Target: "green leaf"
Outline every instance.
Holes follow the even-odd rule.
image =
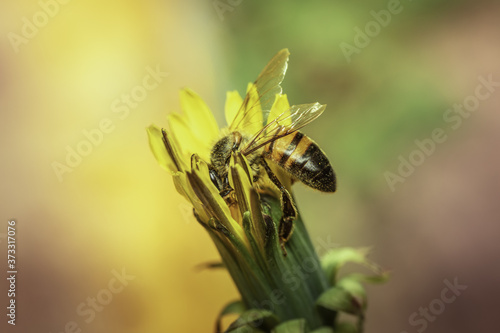
[[[293,319],[295,320],[290,320],[283,323],[275,327],[272,331],[272,333],[308,333],[310,332],[307,326],[306,320],[304,319]]]
[[[362,284],[358,280],[349,277],[345,277],[338,281],[336,287],[340,288],[348,292],[352,298],[356,299],[356,301],[364,310],[366,307],[367,299],[366,292]]]
[[[330,250],[322,259],[321,264],[324,271],[332,285],[335,285],[338,277],[338,270],[348,263],[356,263],[367,267],[378,274],[380,274],[381,270],[378,266],[367,259],[367,254],[371,251],[367,248],[356,249],[347,247],[345,248],[341,248]]]
[[[339,248],[330,250],[323,258],[321,262],[323,270],[327,276],[329,281],[334,285],[336,280],[338,270],[347,263],[350,262],[362,264],[366,262],[366,254],[369,252],[365,249],[360,250],[352,248]]]
[[[320,296],[316,302],[318,306],[331,310],[342,312],[354,315],[358,318],[356,327],[349,323],[344,323],[338,324],[335,328],[335,333],[359,333],[363,332],[364,318],[364,310],[366,307],[366,295],[364,289],[359,281],[347,278],[340,280],[338,285],[329,289]]]
[[[216,332],[221,332],[222,330],[222,318],[230,314],[239,314],[243,313],[246,309],[246,307],[241,300],[236,300],[226,305],[222,310],[218,316],[216,322]]]
[[[251,309],[242,313],[240,317],[234,322],[230,325],[226,332],[234,333],[237,332],[236,329],[244,328],[249,329],[253,329],[264,328],[268,330],[276,326],[279,322],[278,318],[271,312],[267,310],[261,309]]]
[[[339,311],[355,315],[359,315],[361,310],[359,302],[346,290],[340,287],[335,286],[331,288],[322,294],[321,294],[316,302],[317,305],[325,308],[330,310]]]

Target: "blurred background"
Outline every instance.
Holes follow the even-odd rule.
[[[500,92],[497,87],[469,113],[450,113],[450,109],[472,99],[480,82],[478,77],[500,81],[500,3],[496,1],[401,1],[399,5],[386,1],[188,1],[103,1],[3,0],[0,5],[0,145],[1,149],[0,248],[7,253],[7,220],[17,220],[17,327],[8,326],[2,313],[1,332],[189,332],[213,332],[215,318],[224,304],[239,297],[226,271],[197,270],[200,263],[218,260],[218,254],[204,230],[190,217],[190,208],[176,192],[170,176],[159,167],[149,150],[145,128],[152,123],[165,127],[167,113],[180,110],[178,92],[183,86],[193,89],[208,103],[222,126],[226,90],[244,90],[277,51],[288,47],[292,55],[283,87],[293,105],[318,101],[329,105],[321,118],[304,129],[328,155],[338,176],[338,192],[329,196],[296,184],[297,201],[320,255],[337,246],[373,247],[371,258],[393,272],[389,284],[370,287],[366,332],[498,332],[500,325],[495,319],[499,311],[500,197]],[[409,171],[400,162],[419,155],[416,140],[427,142],[435,129],[442,129],[447,137]],[[446,278],[468,288],[443,309],[438,306]],[[409,321],[413,313],[430,306],[435,316],[418,325]],[[0,283],[3,312],[8,303],[5,278]],[[2,255],[0,268],[6,273],[6,255]],[[140,88],[148,74],[147,89]],[[132,92],[135,100],[126,100]]]

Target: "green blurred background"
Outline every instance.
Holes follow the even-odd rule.
[[[451,107],[473,94],[481,76],[500,80],[500,4],[496,1],[401,1],[400,12],[348,61],[340,48],[341,43],[354,44],[355,30],[375,19],[370,12],[388,9],[388,1],[133,1],[72,1],[52,7],[53,15],[15,51],[11,33],[22,34],[23,25],[51,1],[3,0],[0,6],[0,144],[1,148],[0,247],[6,253],[7,219],[16,218],[18,230],[18,314],[16,328],[8,325],[2,312],[2,332],[63,332],[71,321],[83,332],[212,332],[214,321],[221,307],[238,295],[226,272],[199,270],[196,265],[219,258],[212,243],[190,215],[190,208],[175,191],[171,177],[158,166],[148,148],[145,128],[152,123],[166,127],[166,113],[179,110],[178,90],[187,86],[202,96],[223,126],[225,91],[237,89],[241,94],[275,53],[286,46],[292,54],[283,87],[293,105],[318,101],[329,105],[322,116],[303,130],[326,151],[338,176],[338,193],[325,195],[296,184],[297,201],[320,255],[337,246],[373,247],[372,259],[393,272],[389,284],[370,287],[366,332],[416,332],[423,325],[411,325],[408,318],[440,297],[446,278],[469,287],[426,326],[425,332],[497,332],[500,326],[494,319],[499,312],[500,197],[499,116],[500,92],[495,92],[454,131],[442,116]],[[444,128],[448,138],[403,182],[397,183],[393,192],[386,180],[386,171],[397,173],[400,154],[406,159],[416,148],[414,141],[428,139],[435,128]],[[51,164],[65,161],[68,146],[74,149],[86,138],[81,131],[94,129],[107,117],[115,126],[72,171],[58,179]],[[113,110],[112,103],[141,83],[148,67],[168,72],[168,76],[122,119]],[[116,270],[134,276],[120,292],[110,294],[105,291]],[[91,297],[106,301],[90,321],[76,310]],[[6,280],[2,278],[0,294],[3,310],[7,305]],[[0,268],[6,272],[6,260],[1,259]]]

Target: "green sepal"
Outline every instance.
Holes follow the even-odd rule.
[[[271,332],[274,333],[309,333],[310,331],[307,325],[307,323],[305,319],[293,319],[295,320],[290,320],[280,324],[274,328]]]
[[[221,311],[217,318],[216,323],[216,333],[221,332],[222,332],[222,320],[226,315],[235,314],[241,314],[247,310],[246,306],[244,304],[241,300],[237,300],[227,304]]]
[[[329,310],[338,311],[347,313],[355,315],[361,315],[362,310],[361,305],[357,299],[346,290],[344,288],[335,286],[329,289],[319,296],[316,302],[317,306],[323,307]]]
[[[230,325],[226,332],[227,333],[231,333],[240,332],[236,330],[244,328],[249,329],[253,329],[257,330],[261,328],[267,331],[273,328],[278,325],[279,321],[275,314],[267,310],[263,309],[251,309],[242,313],[238,319]]]
[[[366,294],[360,282],[352,279],[344,279],[339,281],[338,285],[329,289],[320,296],[316,302],[319,307],[332,311],[342,312],[354,315],[358,318],[357,325],[354,331],[350,331],[350,327],[347,322],[345,328],[342,323],[335,326],[335,333],[344,332],[339,330],[341,326],[345,333],[356,332],[360,333],[363,332],[364,318],[364,311],[366,307]]]
[[[355,249],[355,248],[346,247],[342,248],[333,249],[323,256],[321,263],[323,269],[328,279],[332,285],[335,285],[338,277],[338,272],[345,264],[350,263],[356,263],[367,267],[377,273],[381,271],[379,267],[367,259],[367,255],[369,252],[368,248]]]
[[[242,214],[242,225],[248,240],[256,261],[260,267],[265,267],[266,263],[264,258],[261,254],[263,246],[260,245],[264,243],[264,240],[256,239],[253,226],[254,225],[251,212],[247,211]],[[261,218],[262,220],[262,215]]]
[[[366,292],[360,281],[351,277],[347,276],[338,281],[336,287],[340,288],[348,293],[356,302],[360,306],[362,310],[366,310],[367,300]],[[355,314],[357,313],[352,313]]]

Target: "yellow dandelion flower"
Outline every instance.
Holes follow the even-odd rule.
[[[328,331],[338,327],[337,312],[353,313],[359,318],[356,330],[360,332],[366,300],[360,282],[360,275],[338,279],[337,271],[348,260],[376,267],[366,260],[365,253],[350,249],[329,254],[321,264],[294,203],[291,186],[294,179],[320,191],[333,192],[336,188],[336,178],[330,163],[320,148],[298,130],[319,116],[326,106],[316,103],[290,106],[286,95],[282,94],[281,83],[286,72],[289,53],[285,48],[279,52],[264,69],[255,82],[249,84],[244,100],[236,91],[228,92],[225,105],[227,128],[219,129],[212,112],[199,96],[188,88],[179,92],[183,114],[172,113],[168,117],[169,132],[152,124],[147,130],[150,147],[156,159],[162,167],[171,173],[177,191],[192,204],[196,218],[209,234],[220,253],[224,266],[228,270],[242,297],[241,301],[230,303],[221,313],[220,317],[233,313],[239,313],[241,317],[228,328],[226,332],[239,331],[244,328],[261,332],[284,332],[291,329],[295,332],[308,332],[306,327]],[[308,270],[295,277],[293,271],[304,267]],[[215,331],[221,332],[219,319]]]

